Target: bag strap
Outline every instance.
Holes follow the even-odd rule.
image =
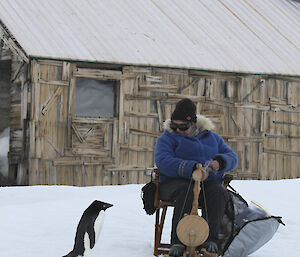
[[[160,173],[159,169],[155,168],[154,168],[152,172],[151,179],[154,183],[155,183],[156,187],[154,198],[154,206],[157,208],[159,208],[159,180]]]

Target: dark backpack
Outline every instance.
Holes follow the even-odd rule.
[[[155,196],[156,188],[156,184],[152,181],[143,186],[141,190],[141,196],[143,203],[143,208],[148,215],[152,215],[155,213],[156,209],[156,208],[154,205]]]

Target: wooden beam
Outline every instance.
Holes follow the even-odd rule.
[[[237,85],[235,84],[237,84],[236,81],[228,80],[226,80],[225,89],[226,96],[229,98],[234,98],[236,90]]]
[[[124,66],[123,69],[123,73],[145,73],[150,74],[152,69],[150,68],[145,68],[133,66]]]
[[[23,49],[17,45],[13,39],[12,39],[10,34],[6,31],[2,22],[0,22],[0,38],[2,39],[6,46],[8,46],[11,51],[17,55],[27,63],[29,63],[29,58]]]
[[[76,68],[76,69],[73,73],[73,77],[92,78],[104,80],[119,80],[131,78],[135,78],[137,76],[133,74],[124,74],[120,71],[114,70],[104,70],[96,69],[80,68]]]
[[[74,166],[83,165],[83,161],[82,160],[68,159],[62,158],[60,158],[53,161],[53,163],[54,166]]]
[[[72,123],[72,128],[79,141],[79,142],[84,143],[85,141],[83,137],[81,135],[77,127],[73,124]]]
[[[271,106],[270,104],[270,109],[273,110],[282,111],[294,113],[299,113],[300,111],[300,106],[286,105],[276,104],[272,104]]]
[[[149,85],[139,85],[139,89],[141,90],[148,91],[165,92],[177,92],[178,89],[176,85],[170,84],[153,84]]]
[[[141,152],[153,152],[154,150],[153,148],[147,147],[137,146],[133,146],[121,145],[120,148],[122,150],[134,151]]]
[[[147,113],[133,112],[129,112],[125,111],[124,114],[124,116],[142,117],[151,118],[157,118],[158,116],[158,114],[156,113]]]
[[[269,103],[272,105],[276,104],[279,105],[286,105],[287,103],[286,99],[281,99],[273,97],[269,97]]]
[[[54,60],[46,59],[38,59],[36,60],[38,64],[54,66],[58,66],[59,67],[63,66],[63,61]]]
[[[41,79],[38,81],[42,84],[52,85],[59,86],[69,86],[69,82],[67,81],[48,81]]]
[[[172,100],[176,101],[180,99],[186,98],[190,98],[192,101],[197,102],[203,102],[205,101],[205,97],[203,96],[194,96],[181,94],[167,93],[167,95],[165,96],[150,96],[131,94],[125,94],[124,96],[126,100],[169,100],[167,101]]]
[[[74,166],[85,165],[89,166],[94,165],[100,165],[111,164],[112,162],[112,160],[105,160],[107,159],[101,160],[89,161],[79,160],[72,158],[74,159],[68,158],[70,159],[64,158],[58,158],[53,161],[53,165],[56,166]]]
[[[130,166],[105,166],[105,170],[108,171],[142,171],[146,170],[146,168],[142,166],[137,166],[131,165],[133,166],[128,165]]]
[[[194,76],[200,76],[210,78],[228,79],[232,79],[236,80],[240,78],[236,75],[232,73],[218,72],[198,71],[200,70],[189,70],[189,75]]]
[[[263,150],[263,152],[273,154],[279,154],[283,155],[296,156],[300,156],[300,151],[291,151],[276,149],[268,148],[264,147]]]
[[[300,138],[300,134],[299,136],[297,135],[293,135],[277,134],[273,134],[265,133],[265,137],[269,138],[267,137],[272,138],[272,137],[275,138],[281,137],[284,138],[293,138],[298,139]]]
[[[24,66],[25,62],[21,62],[13,75],[11,79],[12,84],[18,77],[20,73],[20,72]]]
[[[245,108],[252,109],[261,110],[265,111],[270,110],[270,105],[259,104],[255,103],[234,103],[235,108],[236,107]]]
[[[128,94],[124,94],[124,99],[127,100],[166,100],[169,98],[166,96],[148,96],[144,95]]]
[[[149,82],[162,83],[162,76],[158,76],[146,75],[145,78],[146,81]]]
[[[113,123],[116,118],[95,118],[79,117],[73,117],[72,119],[72,123],[79,123],[94,124]]]
[[[76,154],[81,155],[93,155],[98,156],[107,157],[109,153],[109,151],[97,149],[80,148],[73,148],[72,151],[73,154],[78,155]]]
[[[296,135],[298,136],[293,135],[289,135],[286,137],[291,138],[299,139],[300,137],[300,136]]]
[[[241,172],[237,171],[236,174],[237,178],[246,178],[257,179],[259,178],[259,174],[256,172],[251,172],[251,170],[248,174],[248,172]]]
[[[200,78],[201,79],[196,79],[191,82],[191,83],[186,86],[182,88],[181,87],[181,92],[182,92],[186,89],[196,84],[197,83],[202,79]]]
[[[285,76],[271,76],[268,78],[272,78],[278,80],[276,79],[281,80],[292,82],[295,82],[300,83],[300,79],[299,75],[298,77],[289,76],[283,77]]]
[[[286,125],[293,126],[291,125],[296,126],[300,126],[300,123],[296,122],[286,122],[274,121],[273,119],[273,123],[276,124]]]
[[[85,161],[84,160],[83,165],[88,165],[86,166],[93,165],[97,165],[95,166],[100,165],[111,164],[113,163],[113,159],[102,159],[104,160],[99,160],[91,161],[93,160],[89,161]]]
[[[162,74],[175,75],[188,76],[189,74],[187,70],[183,69],[166,68],[162,69],[160,68],[153,68],[153,73],[158,74]]]
[[[54,93],[51,97],[46,105],[46,106],[43,107],[41,112],[44,116],[46,114],[54,103],[57,97],[63,92],[63,88],[59,87],[61,88],[56,89]]]
[[[74,76],[75,76],[79,74],[83,74],[100,75],[110,76],[117,75],[121,75],[122,73],[121,71],[113,70],[102,70],[98,69],[82,68],[77,68],[74,72]]]
[[[93,127],[89,129],[82,137],[85,142],[86,140],[89,136],[95,132],[95,127],[94,129]]]
[[[249,142],[262,142],[264,141],[264,137],[247,136],[227,135],[221,135],[222,137],[223,138],[228,140],[228,142],[242,142],[240,141]]]
[[[208,116],[206,117],[217,116],[224,116],[224,111],[207,110],[206,110],[202,110],[201,113],[201,115]]]
[[[260,79],[259,81],[253,89],[249,92],[242,98],[242,102],[243,102],[256,90],[261,86],[262,88],[265,84],[265,80],[264,79]]]
[[[63,156],[62,152],[54,145],[53,145],[51,141],[48,137],[44,136],[43,137],[46,141],[55,151],[56,152],[61,156]]]
[[[189,98],[193,101],[195,102],[199,101],[203,101],[205,100],[205,96],[195,96],[182,94],[178,94],[168,93],[167,96],[168,94],[168,98],[174,98],[178,99]]]
[[[135,129],[130,129],[129,132],[135,134],[146,136],[158,137],[163,133],[159,132],[153,132],[141,130]]]
[[[162,131],[163,129],[163,120],[164,122],[163,117],[163,115],[160,101],[158,100],[156,101],[157,107],[158,116],[159,122],[159,130]]]
[[[70,62],[63,62],[62,76],[62,80],[66,81],[68,82],[70,78]]]
[[[112,157],[113,157],[116,164],[119,164],[119,157],[120,151],[118,141],[119,122],[118,120],[115,120],[113,126],[113,131],[112,138],[113,136],[112,149]]]
[[[286,98],[287,102],[287,104],[292,106],[296,106],[298,105],[298,101],[297,86],[300,81],[298,83],[294,82],[290,82],[286,84],[287,94]]]
[[[237,117],[235,115],[231,114],[231,118],[233,121],[239,132],[240,131],[242,130],[242,129],[240,125],[237,120]]]

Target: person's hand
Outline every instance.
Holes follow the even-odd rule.
[[[195,169],[201,169],[203,167],[201,163],[197,163],[195,166]]]
[[[218,161],[217,160],[213,160],[209,165],[209,168],[210,166],[213,170],[218,171],[220,169],[220,165]]]

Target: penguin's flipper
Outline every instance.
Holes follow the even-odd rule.
[[[96,239],[95,238],[95,233],[94,226],[90,225],[89,225],[87,229],[87,231],[90,241],[90,249],[92,249],[94,247]]]

